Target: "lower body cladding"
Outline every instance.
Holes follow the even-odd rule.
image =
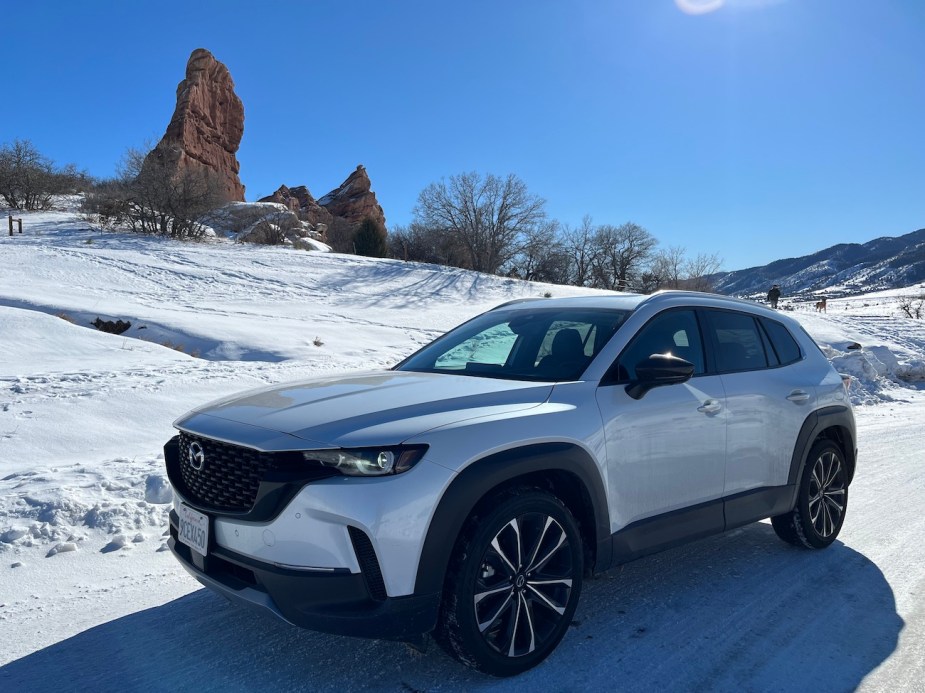
[[[292,624],[312,630],[336,634],[386,639],[412,639],[434,628],[441,594],[387,597],[378,564],[368,539],[360,530],[350,533],[355,539],[361,572],[355,574],[346,568],[316,569],[301,569],[282,567],[258,561],[213,545],[205,557],[178,540],[179,520],[176,511],[171,511],[169,548],[186,570],[202,584],[233,602],[267,611]]]

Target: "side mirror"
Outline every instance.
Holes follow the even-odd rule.
[[[656,387],[685,383],[692,377],[694,370],[694,365],[686,360],[667,354],[653,354],[635,366],[636,379],[630,382],[625,389],[628,395],[634,399],[640,399],[650,390]]]

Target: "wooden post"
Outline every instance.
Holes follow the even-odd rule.
[[[18,224],[18,233],[21,234],[22,234],[22,218],[18,218],[17,220]]]
[[[9,214],[8,221],[9,219],[9,236],[13,236],[13,219],[12,214]]]

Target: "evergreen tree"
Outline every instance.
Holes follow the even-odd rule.
[[[363,220],[354,237],[354,248],[357,255],[372,257],[386,257],[388,254],[388,247],[385,230],[372,219],[368,217]]]

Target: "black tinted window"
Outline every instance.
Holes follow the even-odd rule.
[[[635,368],[637,364],[654,354],[670,354],[684,359],[695,365],[694,375],[705,373],[703,350],[697,321],[694,312],[689,310],[672,310],[658,315],[644,327],[618,358],[617,379],[623,382],[636,379]]]
[[[767,332],[774,350],[782,365],[786,365],[798,361],[803,357],[799,346],[787,328],[783,325],[773,320],[762,318],[761,322]]]
[[[719,372],[745,371],[768,367],[762,337],[755,319],[747,314],[728,311],[709,311],[709,323],[716,347],[716,361]]]

